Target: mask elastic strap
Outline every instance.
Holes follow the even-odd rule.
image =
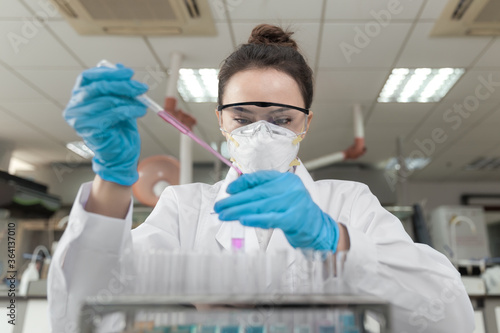
[[[296,158],[288,165],[291,167],[295,166],[299,166],[301,164],[299,160]]]
[[[226,132],[228,137],[234,144],[236,148],[239,147],[239,143],[227,132]]]
[[[292,142],[292,144],[296,145],[303,140],[303,137],[299,135],[299,136],[296,137]]]

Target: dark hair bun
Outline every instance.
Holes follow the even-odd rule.
[[[267,24],[260,24],[253,29],[248,41],[249,44],[264,44],[268,45],[272,44],[280,46],[293,47],[296,51],[298,48],[297,43],[291,38],[292,32],[285,31],[279,27]]]

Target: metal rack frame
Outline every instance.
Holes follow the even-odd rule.
[[[262,307],[272,307],[279,310],[322,309],[336,309],[355,310],[358,322],[364,323],[365,316],[369,313],[376,316],[379,321],[382,333],[391,333],[391,315],[389,303],[370,296],[346,295],[293,295],[277,294],[275,295],[227,295],[219,296],[215,295],[155,296],[117,296],[104,300],[100,300],[96,298],[89,298],[82,307],[80,315],[80,325],[81,333],[96,333],[96,324],[103,316],[114,313],[121,313],[125,315],[126,327],[130,328],[138,312],[150,311],[159,312],[178,312],[195,310],[194,304],[208,307],[217,306],[219,310],[202,310],[207,312],[214,311],[220,311],[220,307],[229,306],[223,310],[230,311],[252,310]],[[368,332],[362,324],[359,332]]]

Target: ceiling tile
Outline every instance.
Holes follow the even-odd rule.
[[[2,51],[0,58],[13,67],[40,67],[44,66],[55,67],[79,67],[78,63],[71,56],[46,29],[44,25],[40,27],[34,24],[23,21],[0,21],[0,34],[2,37],[0,40],[0,48]]]
[[[433,0],[429,1],[426,1],[425,7],[424,8],[421,14],[420,19],[430,19],[435,20],[439,18],[442,12],[446,5],[446,4],[450,2],[449,0]]]
[[[383,15],[390,15],[389,20],[413,20],[420,8],[423,0],[414,1],[410,0],[395,1],[379,0],[357,0],[353,1],[333,0],[329,0],[327,3],[325,15],[325,19],[350,20],[372,20],[376,22],[377,18]]]
[[[371,114],[368,124],[370,125],[409,124],[415,125],[436,105],[433,103],[376,103],[375,107]]]
[[[438,159],[437,161],[431,160],[430,164],[423,169],[414,171],[409,178],[413,181],[431,181],[436,182],[449,181],[453,180],[452,176],[455,171],[457,167],[454,162],[446,159]]]
[[[341,101],[348,102],[356,102],[376,99],[390,71],[362,71],[358,70],[354,71],[339,71],[321,70],[317,73],[315,87],[316,91],[315,96],[316,101],[321,102]]]
[[[326,103],[319,101],[314,101],[310,110],[313,112],[313,119],[312,124],[318,124],[322,130],[328,131],[333,128],[337,128],[338,125],[349,125],[351,129],[353,125],[353,109],[354,103],[345,103],[341,102],[331,103]],[[365,118],[372,101],[360,101],[363,116]]]
[[[451,147],[447,149],[447,152],[451,150],[468,151],[474,154],[482,153],[480,151],[486,151],[490,150],[497,145],[500,144],[500,137],[498,129],[498,124],[483,123],[479,126],[472,128],[459,138],[457,142]]]
[[[59,12],[57,8],[52,1],[48,0],[23,0],[34,12],[38,17],[51,20],[54,19],[63,19]]]
[[[54,104],[46,102],[42,100],[43,101],[17,102],[6,102],[2,103],[2,107],[14,114],[23,121],[24,124],[29,124],[33,127],[37,128],[53,137],[53,141],[59,141],[63,147],[68,142],[78,140],[79,139],[75,132],[65,121],[62,116],[62,109]],[[32,143],[36,144],[35,139]]]
[[[55,144],[31,145],[27,145],[19,144],[12,155],[21,160],[37,166],[49,164],[55,162],[60,162],[64,163],[64,171],[62,171],[55,166],[52,171],[61,175],[62,172],[69,172],[71,167],[81,163],[84,160],[79,156],[70,151],[64,147],[59,146]]]
[[[66,22],[50,22],[49,25],[64,43],[75,52],[82,61],[89,67],[94,67],[100,60],[105,59],[114,63],[122,63],[127,66],[132,67],[144,67],[157,65],[157,63],[141,37],[115,36],[98,35],[96,36],[86,36],[80,35]]]
[[[483,138],[477,137],[478,141],[469,139],[469,133],[464,138],[458,141],[452,146],[448,148],[440,154],[439,153],[439,158],[447,159],[458,158],[461,160],[460,165],[466,164],[479,157],[489,155],[488,153],[498,145],[498,141],[500,141],[500,138],[494,141],[490,139],[489,141],[483,141]]]
[[[464,135],[470,126],[475,126],[481,119],[489,114],[494,106],[494,104],[485,103],[472,113],[466,112],[460,113],[449,104],[443,103],[436,108],[417,131],[407,138],[406,143],[409,149],[414,149],[422,151],[432,155],[437,154],[451,144],[457,139]]]
[[[475,101],[486,102],[496,101],[500,100],[500,71],[470,70],[463,75],[463,76],[447,94],[444,99],[446,101],[453,101],[472,103]]]
[[[0,79],[2,84],[2,88],[0,90],[0,106],[3,100],[18,99],[22,100],[29,99],[41,99],[44,97],[35,90],[28,85],[22,80],[6,69],[0,65]]]
[[[498,126],[500,123],[500,104],[497,104],[492,110],[490,115],[484,120],[488,123],[486,124],[490,124]]]
[[[328,23],[324,25],[319,62],[319,68],[350,67],[377,68],[389,68],[394,61],[403,41],[408,33],[411,24],[399,23],[394,23],[385,27],[380,28],[370,35],[365,33],[367,26],[361,24],[341,23]]]
[[[467,142],[461,139],[461,141],[449,149],[435,157],[432,163],[422,171],[419,171],[415,178],[419,179],[435,177],[438,175],[441,180],[454,181],[476,181],[480,180],[495,179],[493,172],[485,172],[481,171],[477,172],[466,171],[464,168],[469,163],[480,157],[491,156],[496,156],[488,154],[488,153],[494,145],[478,145],[477,143]]]
[[[320,124],[312,122],[305,139],[300,144],[299,158],[304,162],[341,151],[342,151],[349,147],[353,142],[353,138],[352,129],[344,126],[338,128],[331,126],[329,131],[323,131],[318,128]]]
[[[414,124],[409,123],[405,124],[400,123],[387,126],[380,124],[370,124],[366,127],[365,132],[365,137],[367,142],[375,142],[382,141],[386,142],[389,141],[391,142],[391,146],[396,147],[396,141],[398,137],[405,137],[409,131],[410,131],[414,128]]]
[[[227,5],[227,11],[230,18],[234,23],[240,20],[264,20],[268,23],[273,24],[278,24],[282,26],[286,26],[291,23],[293,29],[293,26],[297,20],[320,20],[323,1],[317,0],[294,2],[292,7],[289,0],[251,0],[253,1],[238,0],[226,1]],[[217,17],[221,15],[214,15]]]
[[[51,97],[56,100],[65,101],[64,105],[68,102],[71,96],[71,92],[78,76],[83,70],[69,69],[55,69],[51,70],[47,69],[30,69],[28,70],[18,70],[18,72]]]
[[[184,54],[184,58],[182,62],[182,67],[189,68],[218,68],[220,63],[233,51],[228,25],[227,23],[216,23],[216,28],[218,32],[216,36],[201,37],[189,36],[155,37],[148,37],[155,51],[161,60],[164,66],[168,67],[171,52],[180,52]]]
[[[434,23],[427,23],[421,22],[416,25],[397,63],[397,67],[429,67],[433,68],[446,67],[469,67],[473,61],[482,51],[491,39],[490,37],[428,37],[433,27]]]
[[[208,1],[212,14],[212,16],[215,22],[218,22],[227,21],[226,9],[224,5],[224,0],[211,0],[213,1]]]
[[[4,0],[0,1],[0,18],[26,18],[31,17],[31,13],[21,4],[19,0]]]
[[[313,67],[315,58],[319,36],[320,24],[318,23],[294,23],[289,30],[295,33],[291,36],[297,43],[302,53],[311,67]],[[232,25],[237,45],[247,43],[248,39],[251,34],[252,29],[263,21],[256,21],[249,23],[233,23]]]
[[[496,68],[500,69],[500,63],[499,59],[500,51],[500,38],[497,37],[493,43],[488,49],[482,56],[475,65],[475,68],[483,67]]]
[[[29,163],[37,164],[46,163],[52,160],[54,151],[62,151],[64,147],[63,145],[53,141],[43,134],[21,120],[17,117],[13,117],[10,112],[6,112],[3,108],[0,108],[0,135],[0,139],[4,139],[15,143],[15,147],[13,155],[20,151],[29,151],[29,153],[23,155],[23,160]]]

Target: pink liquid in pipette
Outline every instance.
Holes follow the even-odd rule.
[[[208,144],[204,141],[198,137],[187,127],[166,111],[162,110],[157,113],[161,118],[172,125],[178,130],[182,133],[188,136],[200,145],[205,149],[211,153],[224,163],[230,167],[234,168],[238,173],[240,175],[243,173],[235,166],[218,152],[215,150]]]

